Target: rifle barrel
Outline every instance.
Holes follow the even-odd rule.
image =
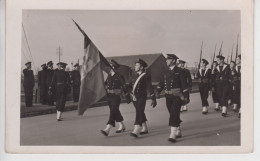
[[[213,64],[215,59],[215,55],[217,43],[215,46],[213,57],[211,68],[212,69],[213,68]]]
[[[198,68],[199,70],[201,62],[202,56],[202,52],[203,44],[203,40],[202,42],[201,49],[199,62]]]

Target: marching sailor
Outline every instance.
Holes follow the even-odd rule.
[[[189,91],[193,90],[192,89],[192,81],[190,71],[188,69],[184,68],[186,62],[182,60],[179,60],[179,66],[183,71],[185,82],[189,89],[190,90],[184,93],[186,94],[185,98],[188,98],[184,101],[182,101],[181,111],[187,111],[187,105],[190,101]]]
[[[238,109],[239,102],[240,92],[240,85],[239,74],[236,69],[235,61],[231,61],[230,65],[231,71],[231,81],[230,79],[231,84],[232,94],[231,93],[232,97],[232,103],[233,107],[232,109],[233,111],[237,111]]]
[[[212,65],[211,76],[211,85],[212,95],[213,103],[215,103],[215,111],[220,111],[219,102],[218,97],[217,99],[216,88],[216,75],[215,71],[217,67],[218,66],[217,61],[214,61]]]
[[[239,56],[236,58],[236,70],[238,74],[238,81],[239,79],[237,86],[237,91],[238,93],[236,98],[238,100],[236,101],[238,105],[237,105],[239,109],[239,116],[238,116],[240,119],[241,111],[241,55],[237,55]]]
[[[123,118],[119,109],[119,108],[121,101],[120,94],[121,96],[122,92],[126,92],[124,90],[125,81],[123,77],[123,76],[118,73],[115,73],[115,72],[120,66],[115,60],[111,60],[110,64],[113,69],[112,71],[112,68],[105,83],[107,89],[107,93],[108,103],[110,111],[109,119],[108,121],[105,129],[101,130],[101,133],[105,135],[106,136],[108,136],[110,131],[112,127],[115,127],[115,122],[118,122],[119,126],[118,130],[116,130],[116,133],[120,133],[124,131],[125,131],[125,126],[123,122],[124,119]],[[129,103],[131,102],[126,102]]]
[[[207,98],[208,100],[208,95],[212,94],[211,93],[211,69],[210,69],[206,66],[210,63],[207,60],[203,59],[202,60],[201,66],[197,74],[197,79],[199,79],[199,88],[202,104],[202,114],[207,114],[208,112],[208,108],[209,104]]]
[[[53,87],[55,89],[56,99],[57,118],[57,121],[62,121],[61,116],[64,111],[65,107],[66,99],[68,91],[69,91],[70,79],[69,73],[65,71],[66,65],[68,64],[61,62],[60,62],[56,65],[58,65],[58,70],[55,71],[53,77],[51,84],[50,88],[49,86],[50,91]]]
[[[170,115],[169,121],[169,125],[171,129],[170,135],[168,139],[171,142],[176,142],[176,138],[182,137],[181,131],[180,128],[180,123],[182,122],[180,118],[180,110],[182,102],[186,99],[185,96],[187,96],[186,92],[188,92],[188,87],[186,82],[185,84],[185,79],[182,68],[177,67],[177,61],[178,57],[174,54],[167,54],[166,63],[169,68],[162,74],[161,81],[160,80],[158,87],[157,85],[158,95],[163,89],[165,90],[166,104],[168,111]]]
[[[221,55],[217,55],[219,56],[216,56],[218,64],[219,64],[214,71],[216,75],[215,79],[216,83],[216,91],[217,97],[219,101],[220,105],[222,108],[222,116],[225,117],[226,117],[227,113],[228,102],[229,96],[229,82],[231,74],[231,71],[229,65],[225,64],[224,61],[225,57]]]
[[[145,69],[148,65],[147,64],[144,60],[140,59],[138,59],[135,63],[135,71],[137,74],[137,78],[131,83],[130,84],[130,88],[132,91],[131,95],[132,97],[132,101],[136,110],[136,116],[134,126],[134,130],[129,135],[137,138],[139,135],[147,134],[148,132],[148,128],[146,123],[147,119],[144,110],[145,112],[145,108],[147,97],[147,91],[148,91],[151,97],[152,101],[151,106],[154,107],[157,105],[155,94],[152,85],[150,76],[149,76],[145,73]]]

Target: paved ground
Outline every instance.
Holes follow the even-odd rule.
[[[132,130],[135,116],[135,111],[133,105],[122,103],[120,109],[125,120],[126,132],[119,134],[115,133],[115,127],[107,138],[100,133],[100,130],[104,128],[108,118],[109,108],[105,106],[88,109],[82,117],[77,116],[77,111],[68,111],[63,114],[64,121],[58,122],[56,120],[56,114],[50,114],[32,117],[21,118],[21,145],[86,145],[109,146],[174,146],[225,146],[235,146],[240,145],[240,119],[237,118],[237,114],[229,110],[229,115],[225,118],[222,117],[220,113],[213,110],[214,106],[210,97],[209,100],[211,104],[208,115],[201,115],[201,105],[198,92],[193,94],[191,94],[191,101],[189,105],[188,112],[181,113],[181,118],[183,122],[181,126],[182,128],[183,137],[173,144],[167,141],[170,131],[168,124],[169,115],[165,105],[165,98],[158,99],[158,106],[154,109],[150,107],[151,100],[147,101],[146,113],[148,121],[149,133],[136,139],[129,136],[129,134]]]

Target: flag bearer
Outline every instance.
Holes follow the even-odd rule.
[[[23,87],[24,85],[25,101],[26,107],[32,107],[33,94],[34,82],[35,84],[34,78],[34,74],[32,70],[31,69],[31,62],[28,62],[24,65],[26,65],[26,69],[23,70],[24,78]]]
[[[210,95],[211,89],[211,69],[210,69],[206,66],[210,63],[207,60],[203,59],[202,60],[201,66],[197,74],[197,79],[199,79],[199,88],[202,104],[202,114],[207,114],[208,112],[208,108],[209,104],[207,98],[208,100],[208,95]]]
[[[219,56],[216,56],[218,64],[219,64],[216,68],[214,72],[216,73],[216,79],[215,77],[216,85],[216,91],[217,97],[219,101],[220,105],[222,108],[222,116],[225,117],[226,117],[227,113],[228,102],[229,96],[229,82],[231,74],[231,71],[229,65],[225,64],[224,61],[225,57],[221,55],[217,55]]]
[[[64,111],[66,100],[67,93],[69,89],[70,82],[70,78],[69,73],[65,71],[66,65],[68,64],[61,62],[60,62],[56,65],[58,65],[58,70],[54,73],[51,85],[49,88],[50,89],[54,88],[55,86],[56,101],[57,117],[57,121],[62,121],[61,116]]]
[[[146,122],[147,120],[145,113],[145,108],[147,96],[147,91],[148,91],[151,97],[152,101],[151,106],[154,107],[157,105],[155,94],[152,86],[151,79],[145,72],[145,68],[148,66],[146,62],[142,59],[138,59],[135,63],[135,71],[137,74],[137,76],[133,83],[130,83],[130,88],[132,91],[131,95],[134,106],[136,110],[136,116],[134,125],[134,129],[130,135],[137,138],[139,134],[143,135],[148,133],[148,130]]]
[[[178,67],[176,63],[178,58],[175,54],[167,54],[166,63],[169,68],[162,74],[162,77],[157,88],[158,92],[158,95],[163,89],[165,90],[166,104],[168,111],[170,115],[169,122],[169,126],[171,127],[171,131],[170,135],[168,139],[171,142],[176,142],[176,138],[181,137],[182,137],[180,126],[181,122],[182,122],[180,118],[180,110],[182,102],[182,101],[186,100],[184,96],[187,96],[186,92],[188,92],[188,87],[186,82],[185,84],[185,78],[182,69]]]
[[[74,65],[74,69],[75,68],[71,73],[71,82],[73,89],[73,100],[74,102],[78,102],[79,98],[80,90],[81,78],[79,70],[79,65],[78,63]]]
[[[120,133],[124,131],[125,131],[125,126],[123,122],[124,119],[123,118],[119,109],[119,108],[121,101],[120,95],[124,92],[125,88],[125,81],[123,77],[119,73],[115,73],[115,72],[120,66],[115,60],[111,60],[110,64],[111,66],[114,70],[111,69],[111,70],[105,83],[107,91],[108,104],[109,106],[110,112],[109,119],[107,123],[106,128],[100,132],[106,136],[108,136],[111,128],[114,127],[115,127],[115,122],[118,122],[119,126],[119,127],[116,131],[116,133]]]
[[[187,105],[190,101],[189,91],[191,91],[192,89],[192,81],[190,71],[188,69],[184,68],[186,62],[182,60],[179,60],[179,66],[183,71],[185,81],[186,85],[189,89],[190,90],[184,93],[187,95],[185,96],[186,100],[181,102],[183,103],[182,104],[181,111],[187,111]]]

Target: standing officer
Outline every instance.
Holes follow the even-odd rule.
[[[150,76],[149,76],[145,73],[145,69],[148,65],[147,64],[144,60],[140,59],[138,59],[135,63],[135,71],[137,74],[137,76],[131,84],[130,82],[130,88],[132,91],[131,95],[134,106],[136,110],[136,117],[134,125],[134,129],[130,135],[137,138],[139,134],[143,135],[148,133],[148,130],[146,122],[147,120],[145,113],[144,114],[147,96],[147,91],[148,91],[151,97],[152,101],[151,106],[154,107],[157,105],[155,94],[152,85]]]
[[[110,113],[109,119],[107,123],[106,128],[100,132],[106,136],[108,136],[109,132],[112,127],[115,127],[115,122],[119,122],[119,127],[117,131],[116,129],[116,133],[120,133],[124,131],[125,131],[125,127],[123,121],[124,120],[120,112],[119,108],[121,101],[120,94],[121,96],[122,92],[127,92],[123,90],[127,89],[123,86],[125,86],[125,81],[123,77],[123,76],[118,73],[115,73],[115,72],[120,66],[115,60],[111,60],[110,64],[113,69],[112,71],[112,68],[105,83],[107,91],[108,105],[109,105]],[[129,100],[128,103],[130,103]]]
[[[25,99],[26,107],[32,107],[33,94],[33,90],[35,81],[34,78],[34,74],[32,70],[31,69],[31,62],[28,62],[24,65],[26,65],[26,69],[23,70],[24,78],[23,86],[24,86]]]
[[[62,112],[63,112],[65,107],[66,99],[67,94],[70,83],[70,80],[69,73],[65,71],[66,65],[68,64],[61,62],[60,62],[56,65],[58,65],[58,70],[54,72],[53,78],[51,84],[52,85],[48,88],[51,90],[55,85],[56,102],[57,116],[57,121],[62,121],[61,116]]]
[[[40,102],[44,105],[48,104],[47,103],[48,92],[47,81],[47,68],[46,64],[43,64],[42,66],[41,64],[42,70],[38,72],[38,86],[40,90]]]
[[[231,71],[229,65],[225,64],[224,61],[225,57],[221,55],[217,55],[219,56],[216,56],[218,64],[219,64],[216,68],[214,72],[215,72],[216,76],[215,80],[216,82],[216,91],[217,97],[219,101],[220,105],[222,108],[222,116],[225,117],[226,117],[227,113],[228,102],[229,96],[229,82],[231,74]]]
[[[80,91],[81,79],[80,73],[79,70],[79,65],[78,63],[74,65],[74,69],[75,68],[71,73],[71,82],[73,89],[73,100],[74,102],[78,102],[79,98]]]
[[[214,61],[212,66],[211,75],[211,85],[212,95],[213,103],[215,103],[215,111],[220,111],[219,105],[219,101],[217,97],[216,90],[216,75],[215,71],[218,65],[216,61]]]
[[[46,80],[47,84],[47,88],[49,88],[51,86],[51,82],[54,74],[53,66],[53,62],[51,61],[50,60],[47,64],[48,69],[47,70],[47,76]],[[48,92],[47,99],[48,104],[49,106],[53,106],[54,104],[54,87],[53,87],[51,92]]]
[[[202,104],[202,114],[207,114],[208,112],[208,108],[209,104],[207,98],[208,100],[208,95],[210,95],[211,85],[211,69],[210,69],[206,66],[210,63],[207,60],[203,59],[202,60],[201,66],[197,74],[197,79],[199,79],[199,88]]]
[[[183,73],[186,85],[189,89],[191,92],[192,88],[192,81],[190,71],[188,69],[184,68],[186,62],[182,60],[179,60],[179,66],[183,71]],[[187,91],[186,93],[185,91],[185,96],[186,100],[184,101],[182,101],[181,111],[187,111],[187,105],[190,101],[189,91]]]
[[[171,131],[170,135],[168,139],[171,142],[176,142],[176,138],[178,137],[182,137],[181,131],[180,128],[180,123],[182,122],[180,118],[180,110],[182,102],[183,101],[185,100],[184,96],[187,96],[186,92],[188,92],[188,87],[186,82],[185,84],[185,78],[183,72],[183,70],[176,65],[178,57],[174,54],[167,54],[166,63],[169,68],[164,72],[157,88],[158,90],[158,95],[163,89],[165,90],[166,104],[168,111],[170,115],[169,122],[169,126],[171,127]]]

